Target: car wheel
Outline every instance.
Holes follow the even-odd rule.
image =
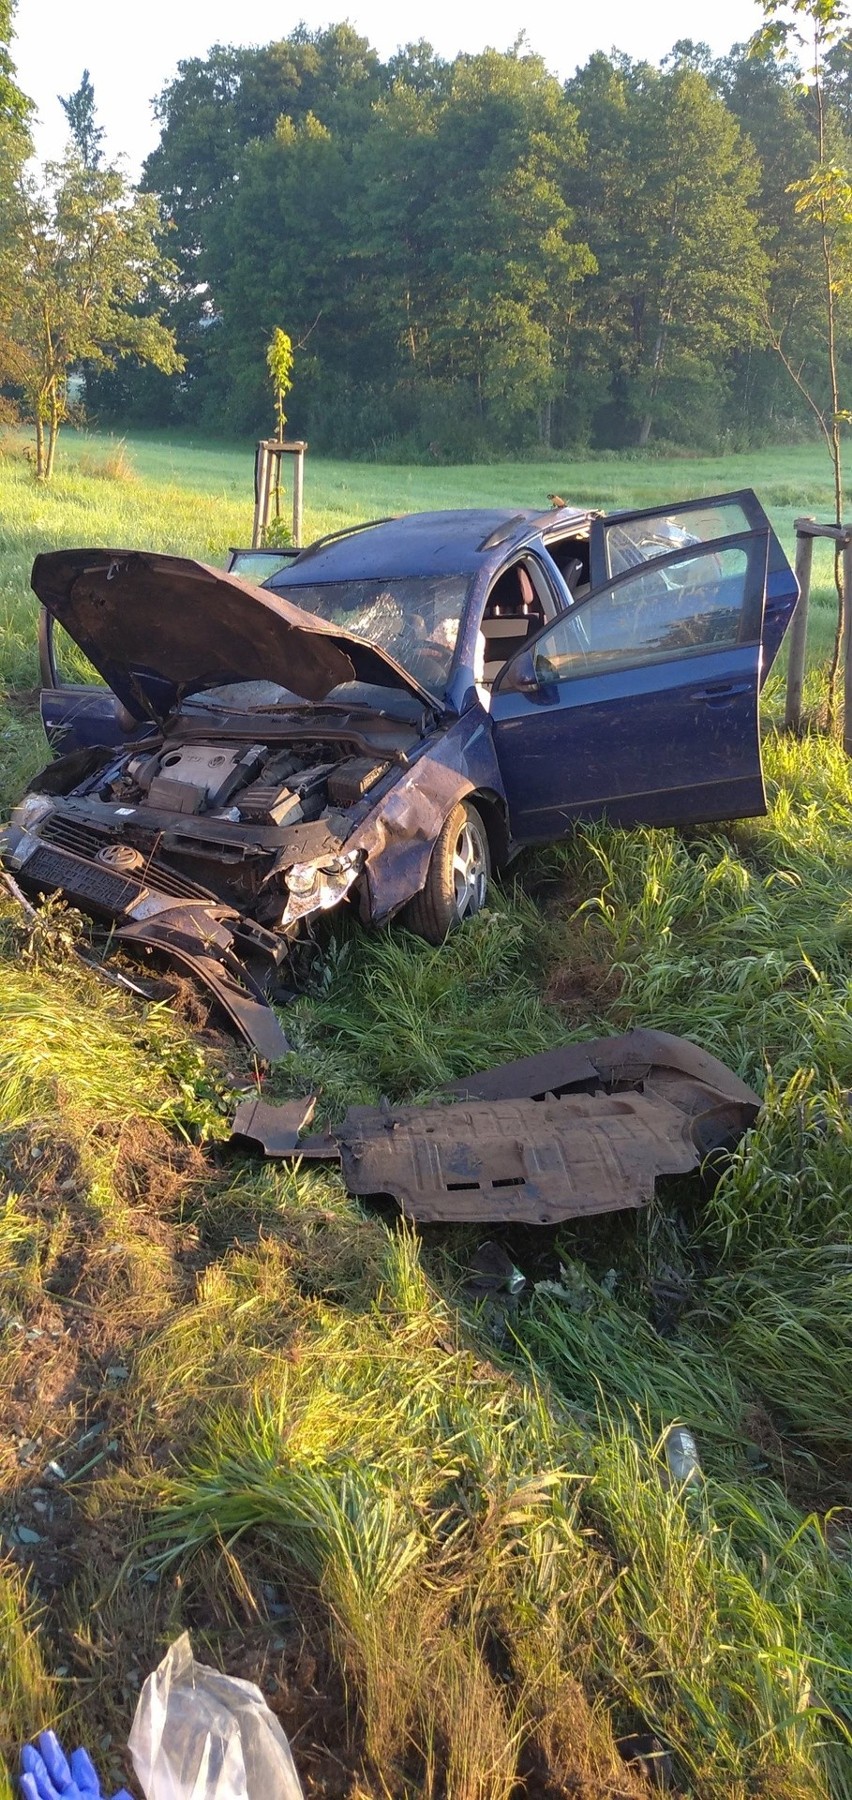
[[[434,944],[441,944],[450,929],[481,910],[485,902],[491,871],[488,838],[481,815],[471,803],[461,802],[452,809],[435,843],[424,888],[408,905],[402,918],[407,928]]]

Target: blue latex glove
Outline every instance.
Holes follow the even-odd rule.
[[[81,1795],[92,1796],[94,1800],[100,1800],[100,1784],[97,1772],[86,1749],[80,1747],[72,1752],[70,1759],[70,1769],[71,1777],[80,1791]]]
[[[21,1775],[19,1783],[22,1800],[104,1800],[97,1772],[86,1750],[81,1747],[72,1752],[70,1764],[55,1733],[50,1729],[40,1734],[37,1746],[25,1745],[21,1755]],[[132,1800],[125,1788],[113,1796],[113,1800]]]

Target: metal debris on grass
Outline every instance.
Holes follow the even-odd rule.
[[[339,1161],[348,1192],[360,1197],[392,1196],[405,1216],[422,1222],[503,1221],[538,1225],[647,1205],[659,1176],[691,1173],[712,1155],[732,1149],[757,1117],[761,1099],[718,1060],[685,1039],[654,1030],[638,1030],[621,1036],[571,1045],[487,1070],[448,1085],[436,1102],[425,1106],[354,1107],[328,1137],[299,1136],[314,1109],[312,1100],[291,1101],[278,1108],[251,1099],[237,1109],[232,1135],[256,1141],[269,1157],[311,1157]]]

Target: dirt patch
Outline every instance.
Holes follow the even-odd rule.
[[[29,718],[38,717],[41,692],[40,687],[31,689],[1,689],[0,694],[4,704],[12,714]],[[47,749],[45,745],[45,761],[47,758]],[[4,452],[0,446],[0,456]]]
[[[852,1463],[830,1459],[827,1450],[824,1462],[803,1454],[800,1442],[787,1433],[762,1404],[755,1404],[748,1408],[743,1420],[743,1428],[750,1441],[758,1447],[784,1490],[788,1500],[805,1514],[835,1513],[837,1538],[848,1548],[848,1534],[852,1519]],[[834,1521],[827,1521],[827,1527],[834,1527]]]
[[[248,1549],[237,1563],[233,1557],[210,1559],[192,1575],[192,1591],[184,1596],[184,1615],[198,1660],[210,1661],[230,1674],[256,1683],[289,1739],[306,1794],[319,1800],[347,1800],[352,1793],[367,1794],[374,1790],[366,1774],[363,1732],[357,1709],[350,1704],[344,1677],[333,1650],[331,1618],[322,1600],[286,1562],[273,1585],[264,1577],[260,1561]],[[223,1618],[234,1614],[223,1629]]]
[[[559,1010],[572,1020],[588,1024],[589,1018],[605,1013],[611,1018],[622,993],[623,981],[620,972],[596,959],[591,953],[584,953],[581,945],[569,962],[553,966],[543,993],[545,1002]]]
[[[194,1294],[198,1265],[203,1259],[195,1227],[180,1220],[179,1201],[186,1185],[200,1180],[204,1157],[192,1147],[173,1140],[156,1122],[134,1122],[99,1137],[99,1153],[108,1146],[119,1206],[102,1209],[91,1198],[88,1173],[75,1146],[40,1129],[12,1133],[2,1143],[2,1171],[16,1201],[16,1227],[4,1284],[3,1400],[0,1415],[0,1542],[16,1563],[29,1571],[34,1592],[43,1598],[68,1585],[84,1566],[98,1562],[98,1548],[82,1507],[83,1496],[120,1463],[126,1389],[135,1345],[177,1305]],[[121,1207],[134,1210],[125,1230]]]
[[[144,1232],[148,1229],[152,1213],[165,1229],[170,1247],[175,1249],[175,1220],[200,1206],[203,1187],[210,1177],[210,1162],[202,1149],[184,1139],[178,1139],[155,1120],[134,1118],[121,1126],[115,1138],[115,1161],[113,1184],[118,1199],[139,1212],[134,1217],[134,1228]]]

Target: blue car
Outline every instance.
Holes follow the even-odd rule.
[[[565,836],[578,818],[680,825],[764,812],[758,719],[758,694],[798,600],[796,579],[754,493],[743,492],[610,515],[578,508],[434,512],[359,525],[296,552],[234,551],[227,573],[169,555],[121,550],[54,551],[36,558],[31,582],[42,604],[43,721],[54,756],[16,809],[2,845],[5,866],[31,891],[59,890],[131,947],[167,955],[202,978],[261,1055],[280,1054],[280,1028],[267,1003],[295,940],[320,915],[347,899],[367,926],[397,918],[433,943],[484,905],[492,869],[505,866],[521,847]],[[57,673],[54,624],[65,629],[106,685],[62,684]]]

